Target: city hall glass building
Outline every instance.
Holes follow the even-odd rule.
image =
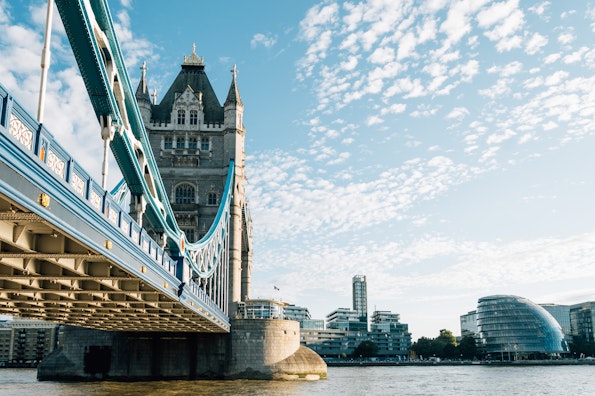
[[[558,356],[569,351],[561,328],[557,321],[542,307],[524,298],[508,295],[495,295],[478,299],[477,319],[480,347],[486,355],[490,355],[492,359],[537,359]]]

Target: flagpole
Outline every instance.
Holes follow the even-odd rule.
[[[47,79],[47,74],[49,67],[51,51],[50,50],[51,33],[52,27],[53,5],[53,0],[48,0],[45,31],[44,45],[41,58],[41,77],[39,99],[38,106],[37,121],[43,124],[45,95]]]

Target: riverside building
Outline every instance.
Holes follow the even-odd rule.
[[[585,302],[577,304],[571,306],[569,310],[569,316],[571,327],[572,338],[575,339],[593,343],[595,340],[595,302]]]
[[[494,295],[478,299],[477,318],[479,341],[479,346],[487,358],[499,360],[536,359],[555,357],[568,353],[568,347],[561,327],[551,314],[542,307],[525,298],[509,295]]]
[[[366,331],[367,329],[368,320],[367,305],[367,290],[366,275],[355,275],[352,279],[352,289],[353,309],[356,313],[359,321],[366,324]]]
[[[16,317],[9,320],[0,321],[0,366],[32,366],[37,364],[46,356],[54,350],[58,343],[59,329],[58,324],[44,321]]]

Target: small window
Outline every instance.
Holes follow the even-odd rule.
[[[188,148],[191,149],[197,149],[197,139],[195,138],[190,138],[188,141]]]
[[[165,137],[164,140],[164,149],[172,149],[173,147],[173,141],[172,137]]]
[[[201,139],[201,151],[209,151],[210,149],[210,142],[208,137],[204,137],[202,138]]]
[[[208,192],[208,197],[207,204],[210,205],[217,205],[217,194],[213,192],[209,193]]]
[[[185,124],[185,111],[183,110],[178,110],[177,117],[177,123],[181,125]]]
[[[179,149],[184,149],[185,143],[185,139],[183,137],[180,137],[176,138],[176,148]]]
[[[190,242],[194,242],[196,241],[195,236],[195,230],[192,228],[185,228],[181,230],[183,230],[186,236],[187,241]]]
[[[193,186],[189,184],[185,183],[180,185],[176,188],[175,196],[175,200],[176,204],[191,204],[195,203],[195,190]]]
[[[190,110],[190,125],[197,125],[198,115],[198,114],[197,110]]]

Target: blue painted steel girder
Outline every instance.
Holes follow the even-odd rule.
[[[114,100],[111,88],[107,86],[108,77],[102,66],[101,56],[101,52],[89,35],[92,30],[90,21],[88,16],[78,0],[57,0],[56,3],[58,9],[75,57],[79,64],[84,64],[85,68],[80,70],[93,107],[99,119],[99,115],[109,115],[113,118],[118,118],[117,109],[113,109],[110,103]]]

